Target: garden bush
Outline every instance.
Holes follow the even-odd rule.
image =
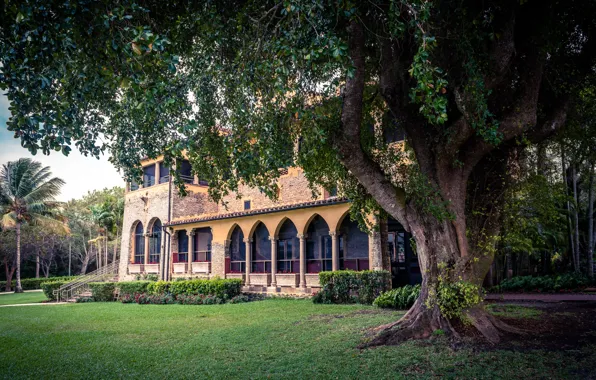
[[[66,282],[71,281],[77,278],[77,276],[62,276],[60,277],[54,277],[44,278],[46,277],[38,278],[33,278],[21,279],[21,283],[23,290],[29,290],[42,289],[41,284],[45,282],[60,281],[64,281]],[[0,290],[4,291],[6,288],[6,281],[0,281]],[[13,279],[11,282],[11,288],[13,291],[16,286],[16,280]]]
[[[48,299],[52,301],[56,300],[55,296],[54,295],[54,290],[58,290],[61,286],[69,282],[67,281],[45,281],[47,282],[42,282],[40,285],[43,292]]]
[[[186,295],[210,295],[227,300],[233,298],[241,293],[242,281],[239,279],[228,279],[215,278],[211,279],[199,279],[179,281],[169,282],[157,282],[151,285],[151,288],[147,290],[152,294],[169,293],[175,296],[183,294]]]
[[[91,290],[92,298],[95,302],[109,302],[114,301],[115,297],[114,295],[116,286],[116,283],[112,282],[97,282],[93,283],[88,283]]]
[[[147,288],[149,284],[154,283],[151,281],[131,281],[127,282],[119,282],[115,285],[118,290],[121,300],[125,296],[130,296],[134,298],[135,294],[145,293],[147,292]]]
[[[409,309],[414,304],[420,293],[420,284],[416,285],[406,285],[402,287],[392,289],[382,293],[374,300],[373,305],[382,308]]]
[[[572,291],[580,290],[589,285],[589,280],[584,274],[570,273],[564,273],[566,274],[547,276],[519,276],[504,280],[500,285],[492,289],[492,291],[503,292],[519,291],[532,292],[549,292]]]
[[[391,280],[391,274],[387,271],[357,271],[345,270],[343,271],[319,272],[319,278],[322,289],[314,295],[313,302],[318,303],[354,303],[371,304],[382,292],[387,290]]]

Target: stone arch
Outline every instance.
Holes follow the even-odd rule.
[[[157,220],[158,221],[159,221],[161,225],[161,221],[160,218],[156,217],[152,217],[148,222],[145,227],[145,232],[146,234],[150,234],[152,233],[153,226]]]
[[[287,223],[285,222],[290,222],[294,227],[297,231],[296,224],[290,217],[284,216],[278,223],[275,228],[273,237],[278,238],[280,232],[282,228]]]
[[[338,220],[336,225],[335,226],[334,231],[339,231],[342,224],[346,217],[350,218],[349,217],[349,209],[347,209],[341,216]]]
[[[321,215],[320,214],[315,212],[308,218],[303,228],[303,229],[302,233],[306,235],[310,226],[312,221],[317,217],[321,218],[329,227],[329,224],[325,218]]]
[[[264,222],[259,219],[257,219],[252,225],[247,236],[244,237],[249,238],[251,238],[252,240],[255,231],[260,224],[262,224],[267,230],[269,233],[269,230]]]
[[[344,216],[338,226],[337,231],[339,242],[339,247],[340,269],[363,270],[369,269],[369,235],[365,232],[361,230],[357,222],[350,219]]]
[[[231,240],[233,232],[235,231],[236,227],[238,227],[242,232],[244,235],[244,232],[238,223],[233,223],[229,228],[229,229],[226,236],[226,240]]]

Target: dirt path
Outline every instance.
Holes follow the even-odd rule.
[[[596,302],[596,294],[569,293],[559,294],[535,293],[505,293],[503,294],[489,294],[486,296],[486,300],[505,301],[521,301],[544,302],[583,302],[587,301],[592,302]]]

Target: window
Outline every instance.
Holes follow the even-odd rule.
[[[144,254],[144,234],[142,222],[138,222],[135,228],[134,243],[134,264],[144,264],[145,255]]]
[[[165,165],[163,161],[159,163],[160,167],[160,174],[159,183],[167,183],[169,180],[170,168]]]
[[[236,226],[233,232],[231,237],[230,254],[230,273],[241,273],[245,272],[246,264],[246,256],[245,245],[243,241],[244,237],[243,233],[240,227]]]
[[[188,160],[184,160],[179,164],[179,168],[178,170],[181,176],[182,180],[186,183],[193,183],[194,179],[194,177],[192,174],[190,162]]]
[[[130,191],[134,191],[139,189],[139,186],[137,182],[136,181],[132,181],[130,184]]]
[[[201,228],[195,231],[194,239],[195,239],[194,243],[193,262],[211,262],[211,250],[212,234],[210,228]]]
[[[188,236],[186,230],[182,230],[178,231],[178,253],[177,262],[187,262],[188,258]]]
[[[251,208],[251,201],[249,200],[245,200],[244,203],[244,210],[250,210]]]
[[[153,225],[150,237],[149,246],[149,263],[154,264],[159,263],[161,250],[162,225],[160,220],[156,220]]]
[[[155,165],[151,165],[143,168],[143,186],[145,187],[149,187],[154,185],[155,183]]]

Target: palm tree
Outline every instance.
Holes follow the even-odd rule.
[[[21,257],[21,227],[23,223],[53,224],[58,222],[52,215],[58,203],[54,200],[59,193],[64,181],[58,177],[51,178],[52,174],[49,167],[43,167],[41,163],[27,158],[22,158],[16,161],[12,161],[2,166],[0,173],[0,223],[3,228],[15,228],[16,234],[16,250],[17,256],[15,293],[22,292],[20,273]]]

